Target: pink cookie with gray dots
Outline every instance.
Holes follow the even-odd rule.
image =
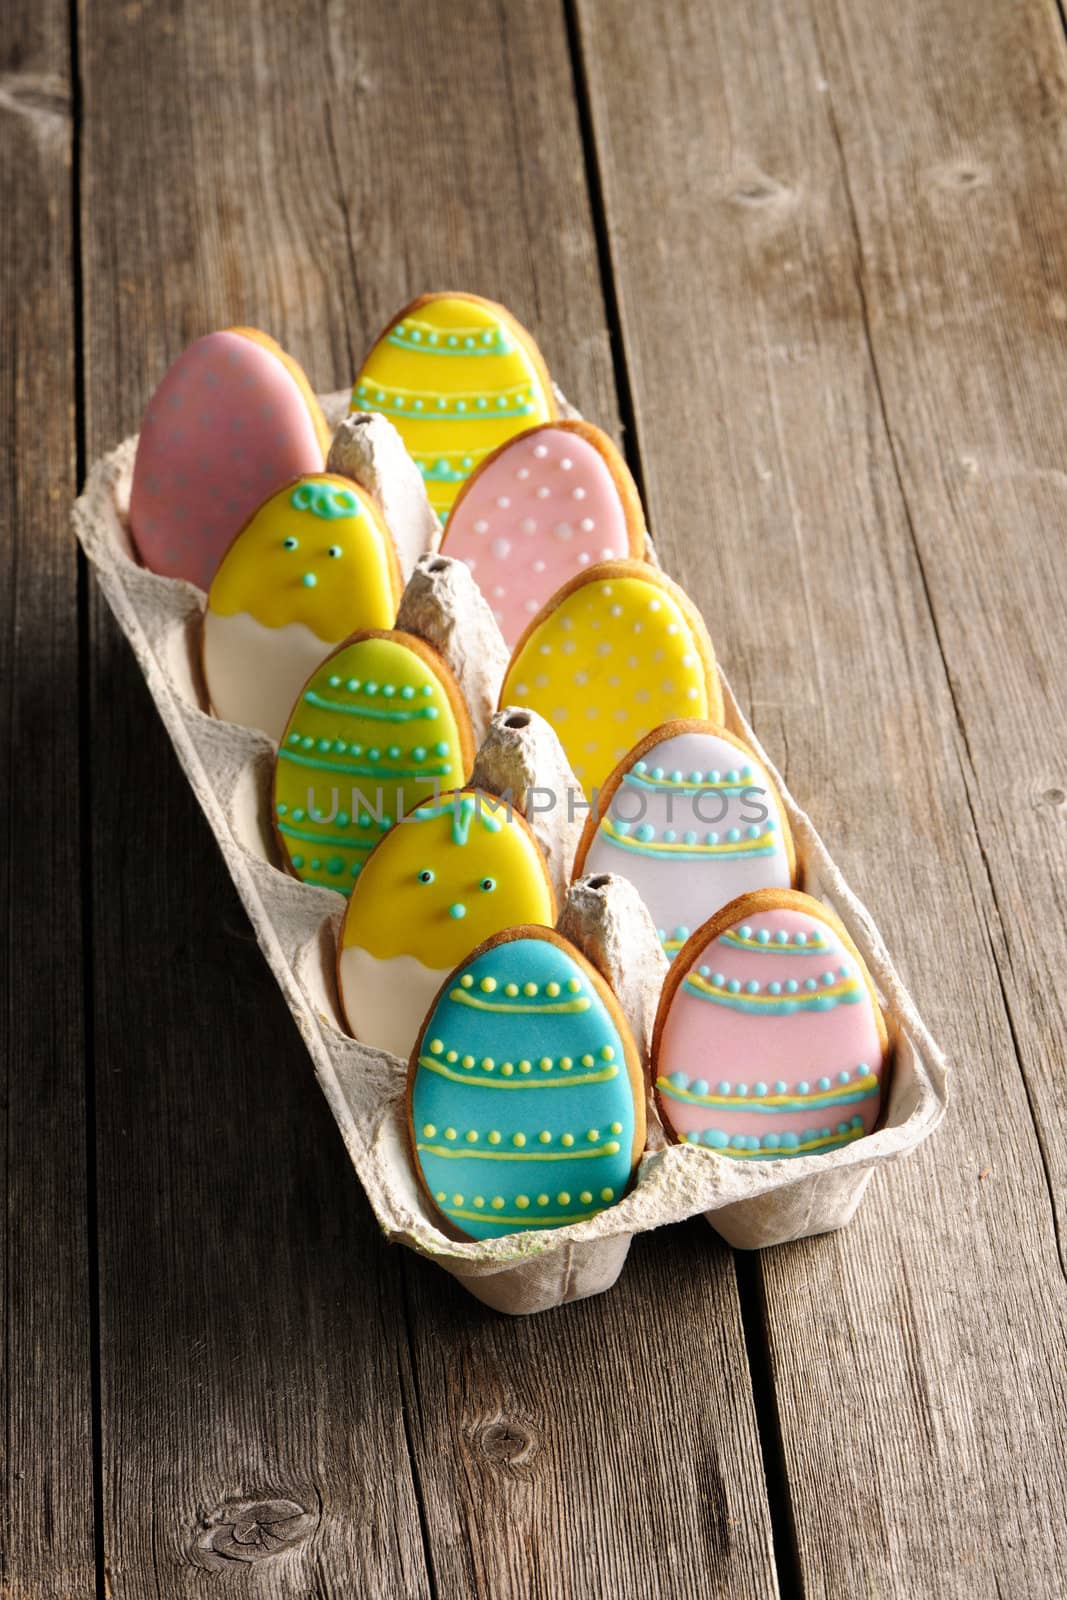
[[[254,330],[232,329],[203,336],[183,352],[168,370],[149,403],[139,436],[130,501],[130,531],[143,564],[160,575],[189,580],[206,591],[231,541],[265,499],[299,476],[322,472],[330,438],[323,414],[302,370],[271,338]]]
[[[508,647],[513,647],[536,614],[555,591],[586,568],[606,560],[644,557],[646,527],[638,493],[624,461],[607,434],[585,422],[568,420],[531,429],[509,441],[484,460],[463,486],[448,518],[441,552],[465,562],[491,607]]]

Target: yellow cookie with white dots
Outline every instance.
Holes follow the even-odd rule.
[[[646,563],[631,560],[598,564],[558,590],[519,640],[505,678],[499,705],[530,707],[555,728],[573,771],[588,794],[600,787],[622,756],[656,726],[683,717],[722,721],[723,702],[713,648],[700,614],[677,585]]]

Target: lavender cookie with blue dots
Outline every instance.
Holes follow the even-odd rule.
[[[672,960],[692,931],[738,895],[759,888],[790,888],[796,885],[796,859],[788,820],[775,786],[761,763],[741,739],[712,722],[680,719],[656,728],[624,757],[603,786],[597,806],[589,813],[575,858],[573,877],[606,872],[629,878],[645,901],[668,958]]]
[[[738,898],[694,933],[674,959],[661,996],[653,1037],[652,1070],[662,1120],[679,1141],[737,1159],[766,1161],[838,1150],[871,1133],[879,1117],[888,1060],[887,1033],[877,995],[860,954],[836,915],[821,902],[795,891],[763,890]]]

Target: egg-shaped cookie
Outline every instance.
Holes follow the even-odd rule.
[[[544,857],[524,818],[511,804],[471,788],[419,804],[383,837],[368,858],[349,900],[338,952],[338,986],[349,1030],[363,1042],[407,1058],[428,1009],[449,973],[486,939],[517,924],[553,924],[555,903]]]
[[[421,1031],[409,1067],[409,1119],[416,1166],[429,1198],[451,1228],[474,1239],[566,1225],[591,1217],[624,1197],[645,1142],[644,1084],[639,1055],[627,1022],[606,982],[578,952],[550,928],[517,927],[484,944],[445,984]]]
[[[377,839],[413,804],[466,781],[473,763],[474,743],[468,712],[453,676],[441,658],[421,640],[404,632],[364,632],[347,641],[321,664],[303,688],[288,721],[277,755],[273,791],[274,826],[287,866],[300,880],[349,893]]]
[[[736,896],[758,888],[790,888],[796,883],[796,861],[789,821],[770,776],[744,741],[715,723],[681,719],[655,729],[622,759],[599,792],[597,808],[588,814],[575,858],[573,877],[610,872],[628,878],[638,890],[654,922],[666,954],[671,960],[695,929]]]
[[[499,705],[524,707],[540,713],[557,732],[573,771],[588,795],[600,788],[611,771],[635,744],[660,724],[682,717],[722,721],[722,697],[712,646],[702,619],[683,591],[657,569],[644,562],[625,561],[600,564],[567,584],[553,596],[518,641],[505,678]]]
[[[323,470],[330,439],[325,419],[303,371],[270,337],[252,329],[234,328],[206,335],[189,346],[170,367],[149,402],[139,435],[130,497],[129,522],[133,542],[144,565],[160,575],[185,579],[207,590],[232,539],[262,502],[292,479]]]
[[[531,620],[555,591],[589,566],[616,559],[644,558],[646,533],[639,495],[625,462],[606,433],[584,421],[560,421],[529,430],[501,447],[478,466],[462,487],[449,517],[441,552],[465,561],[491,608],[508,646],[513,647]]]
[[[480,461],[518,432],[556,417],[557,409],[547,368],[531,336],[504,307],[471,294],[434,292],[417,298],[392,321],[369,353],[354,383],[351,410],[383,413],[394,423],[422,474],[432,506],[442,520],[448,516],[461,484]]]
[[[835,914],[825,904],[795,890],[760,890],[731,902],[691,937],[673,962],[660,999],[653,1040],[653,1074],[661,1116],[677,1140],[745,1160],[781,1159],[836,1150],[872,1132],[878,1117],[888,1062],[887,1031],[873,984],[858,950]]]
[[[390,628],[395,619],[401,585],[398,564],[390,533],[373,499],[357,485],[337,475],[306,475],[269,498],[253,515],[228,550],[211,585],[204,620],[202,660],[212,711],[224,720],[260,729],[278,742],[301,687],[320,662],[345,638],[359,629]]]

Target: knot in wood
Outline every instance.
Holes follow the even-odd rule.
[[[987,186],[991,180],[991,169],[984,163],[960,159],[941,163],[931,169],[930,175],[934,184],[943,190],[964,192]]]
[[[793,190],[787,185],[756,169],[734,177],[726,185],[726,198],[736,205],[747,208],[764,208],[787,204],[793,196]]]
[[[198,1564],[210,1570],[219,1570],[223,1564],[230,1562],[250,1563],[266,1559],[291,1550],[308,1538],[318,1524],[318,1514],[289,1499],[227,1501],[204,1519],[195,1552]]]
[[[489,1460],[497,1464],[514,1467],[529,1465],[539,1450],[539,1441],[533,1429],[517,1419],[498,1418],[480,1426],[476,1431],[476,1439],[482,1454]]]

